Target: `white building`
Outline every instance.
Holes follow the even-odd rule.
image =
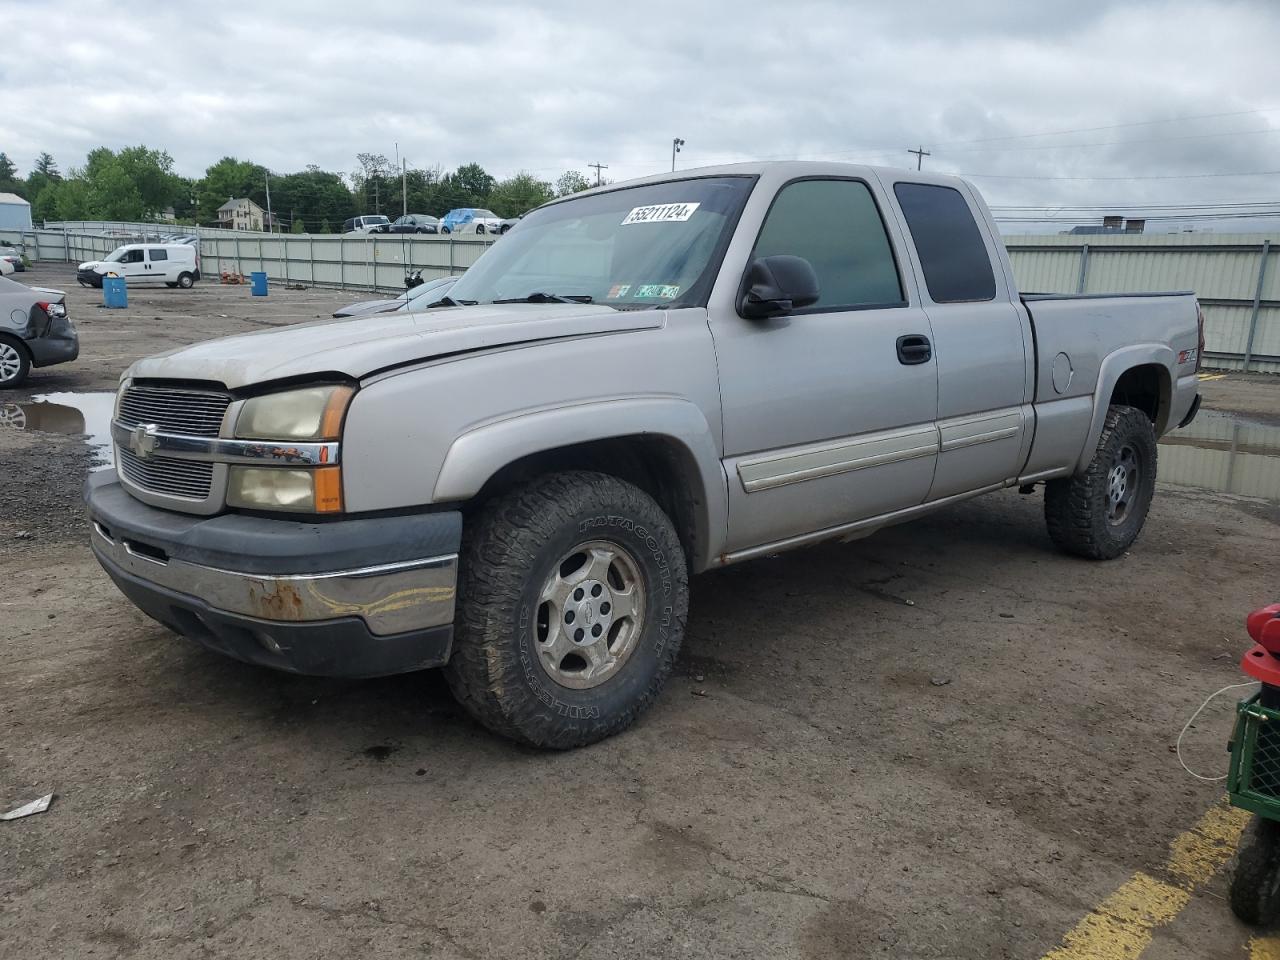
[[[33,228],[30,203],[13,193],[0,193],[0,230],[29,230]]]
[[[220,228],[261,232],[264,228],[265,213],[262,208],[248,198],[231,198],[217,209]]]

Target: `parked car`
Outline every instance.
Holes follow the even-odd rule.
[[[524,215],[522,215],[512,218],[508,218],[501,220],[498,228],[496,232],[504,236],[509,230],[518,224]]]
[[[23,383],[32,369],[73,361],[79,354],[78,334],[68,316],[65,292],[39,287],[29,287],[0,276],[0,388],[13,388]]]
[[[12,261],[4,257],[0,257],[0,277],[8,276],[16,272],[16,268]]]
[[[441,222],[441,230],[445,233],[475,233],[498,232],[503,220],[491,211],[480,208],[457,208],[448,212]]]
[[[385,215],[363,215],[346,220],[343,225],[342,234],[349,234],[353,233],[364,234],[378,231],[384,227],[389,226],[390,222]]]
[[[438,218],[423,214],[409,214],[398,218],[389,224],[375,228],[373,232],[386,233],[434,234],[439,232],[440,222]]]
[[[22,254],[14,247],[0,247],[0,260],[5,260],[14,268],[12,272],[24,272],[26,269]]]
[[[1063,551],[1096,560],[1121,556],[1140,535],[1155,489],[1157,437],[1195,417],[1204,320],[1194,295],[1020,296],[997,227],[975,187],[960,178],[835,163],[746,163],[662,175],[560,199],[529,213],[519,230],[487,250],[452,287],[446,304],[423,314],[389,313],[351,323],[299,324],[187,347],[134,363],[123,376],[113,430],[120,471],[91,477],[86,490],[94,554],[131,602],[179,634],[246,661],[300,673],[362,677],[440,666],[462,706],[493,731],[537,747],[574,748],[623,730],[655,700],[677,659],[688,608],[687,575],[821,541],[855,539],[989,491],[1043,487],[1048,534]]]
[[[90,261],[78,264],[77,279],[83,286],[101,287],[105,278],[109,276],[124,277],[130,286],[163,284],[169,287],[191,288],[200,278],[200,253],[196,247],[188,244],[127,244],[118,248],[101,261]]]
[[[394,298],[376,299],[353,303],[333,313],[333,318],[344,318],[396,311],[407,308],[414,309],[412,305],[418,302],[432,303],[445,296],[458,277],[445,277],[427,281]]]

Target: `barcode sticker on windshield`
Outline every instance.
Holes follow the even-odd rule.
[[[630,211],[626,218],[622,221],[622,225],[638,223],[669,222],[681,222],[689,220],[700,204],[695,202],[692,203],[676,203],[636,207]]]

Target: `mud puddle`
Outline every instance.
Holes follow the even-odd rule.
[[[115,393],[105,392],[39,394],[30,401],[0,402],[0,429],[11,429],[80,436],[93,453],[92,470],[109,468],[114,460],[109,427],[114,407]]]
[[[1160,441],[1158,476],[1160,482],[1196,487],[1213,491],[1280,501],[1280,427],[1269,426],[1211,411],[1203,411],[1189,427],[1172,431]]]

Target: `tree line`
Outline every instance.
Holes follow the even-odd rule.
[[[218,226],[217,209],[230,198],[248,197],[266,211],[268,186],[277,229],[300,233],[339,232],[345,219],[364,214],[384,214],[393,219],[402,212],[402,189],[409,213],[441,216],[456,207],[484,207],[503,217],[515,217],[550,199],[587,189],[589,181],[578,171],[567,171],[552,184],[524,171],[500,181],[475,162],[451,170],[412,168],[398,171],[384,154],[357,153],[357,166],[351,173],[328,172],[313,164],[298,172],[277,174],[251,161],[226,156],[207,168],[202,178],[188,178],[175,173],[169,152],[140,145],[115,151],[103,146],[88,153],[85,164],[62,173],[51,154],[42,152],[24,179],[6,153],[0,151],[0,193],[16,193],[31,203],[34,222],[72,220],[157,221],[170,209],[178,223]]]

